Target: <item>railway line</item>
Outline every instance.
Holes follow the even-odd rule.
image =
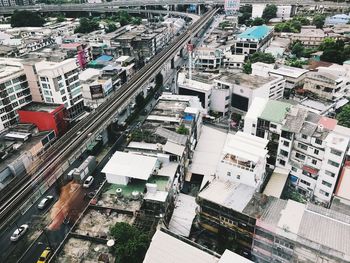
[[[7,225],[12,217],[19,211],[15,210],[22,204],[24,200],[30,196],[33,191],[33,185],[38,185],[40,184],[63,165],[70,156],[88,139],[90,134],[102,127],[109,119],[113,118],[117,111],[128,99],[133,97],[144,83],[155,75],[161,69],[162,65],[170,59],[186,44],[193,34],[196,34],[202,27],[218,10],[214,8],[210,10],[190,26],[187,31],[176,37],[172,43],[158,54],[146,65],[141,69],[113,95],[92,113],[76,125],[51,146],[30,174],[31,176],[25,176],[19,183],[20,186],[12,192],[8,194],[7,199],[1,204],[0,211],[0,229]]]

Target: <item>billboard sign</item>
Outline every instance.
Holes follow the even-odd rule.
[[[90,86],[90,91],[92,99],[104,98],[104,94],[103,89],[101,84],[97,85],[94,85]]]

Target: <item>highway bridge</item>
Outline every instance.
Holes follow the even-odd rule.
[[[108,11],[112,12],[120,7],[124,8],[129,7],[138,7],[162,5],[176,5],[193,4],[202,5],[200,4],[209,5],[223,5],[225,0],[154,0],[118,0],[106,3],[90,4],[86,3],[84,4],[73,4],[51,5],[40,4],[29,6],[21,6],[1,7],[0,14],[12,14],[16,10],[24,10],[46,12],[72,12],[76,11],[97,12]],[[299,0],[241,0],[241,5],[248,4],[269,4],[284,5],[307,6],[348,7],[350,7],[350,2],[332,1]]]
[[[69,166],[69,162],[79,157],[82,151],[82,147],[93,140],[101,132],[106,129],[109,124],[113,122],[118,111],[130,102],[130,99],[135,97],[140,91],[143,85],[155,76],[162,68],[167,63],[184,47],[193,36],[197,34],[210,18],[212,18],[218,9],[211,9],[199,19],[190,26],[187,31],[176,37],[170,45],[154,57],[125,84],[105,102],[92,113],[82,120],[50,147],[41,160],[36,166],[36,172],[31,176],[27,176],[21,184],[11,192],[1,205],[0,210],[0,228],[6,226],[14,216],[18,215],[20,206],[32,195],[33,187],[37,187],[45,181],[56,180],[61,174],[63,168]]]

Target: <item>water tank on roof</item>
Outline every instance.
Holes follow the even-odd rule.
[[[117,187],[116,192],[117,197],[122,197],[123,192],[122,189],[123,188],[118,188]]]
[[[131,195],[133,201],[134,200],[138,200],[140,196],[140,192],[138,191],[133,191]]]

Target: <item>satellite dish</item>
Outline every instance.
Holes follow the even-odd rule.
[[[115,243],[116,242],[112,239],[111,239],[107,241],[107,247],[113,247]]]

